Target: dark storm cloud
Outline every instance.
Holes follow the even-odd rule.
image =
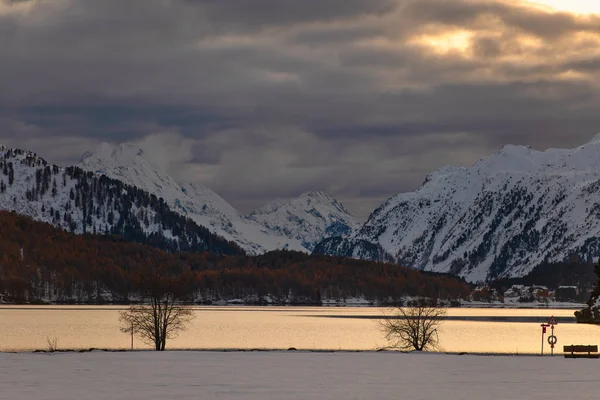
[[[326,190],[339,197],[363,219],[386,196],[418,187],[431,170],[446,164],[467,165],[507,143],[530,144],[539,149],[579,145],[600,130],[600,18],[563,13],[548,13],[515,1],[437,0],[335,0],[305,1],[257,0],[114,0],[28,1],[0,0],[0,140],[10,145],[30,148],[59,163],[74,162],[84,151],[102,141],[134,141],[146,147],[156,162],[178,177],[206,184],[246,211],[274,197],[292,196],[307,190]]]
[[[199,7],[207,15],[207,19],[220,24],[230,25],[230,27],[257,28],[263,28],[271,26],[286,26],[291,24],[324,22],[357,17],[362,15],[377,14],[384,14],[391,11],[397,6],[397,2],[393,0],[346,0],[342,2],[338,0],[281,1],[277,0],[187,0],[187,4]]]
[[[4,3],[8,6],[12,6],[25,3],[29,3],[34,1],[36,0],[3,0]]]
[[[81,99],[85,105],[70,104],[72,105],[20,107],[18,115],[28,124],[42,126],[49,132],[58,133],[65,128],[72,132],[76,131],[81,132],[80,136],[101,137],[108,141],[119,141],[123,135],[128,136],[146,135],[153,133],[157,126],[170,127],[178,127],[182,132],[190,134],[212,130],[219,130],[227,128],[230,123],[225,117],[221,117],[215,112],[194,107],[174,106],[159,106],[152,104],[145,106],[128,103],[112,103],[108,101],[104,104],[86,104],[85,100]],[[143,121],[153,121],[150,125]]]

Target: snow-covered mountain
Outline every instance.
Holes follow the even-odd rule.
[[[264,207],[247,217],[241,214],[232,206],[210,189],[190,183],[180,183],[145,158],[143,150],[133,144],[124,144],[116,145],[102,144],[92,152],[84,154],[78,166],[86,170],[106,175],[147,191],[163,199],[176,212],[190,218],[198,224],[206,227],[212,232],[236,243],[250,254],[258,254],[277,249],[285,249],[310,252],[315,244],[329,236],[340,235],[358,227],[356,222],[339,202],[324,193],[310,193],[291,200],[279,200]]]
[[[160,199],[144,190],[107,177],[75,167],[62,168],[48,163],[34,153],[0,146],[0,209],[11,211],[28,216],[40,221],[46,222],[78,234],[85,233],[102,233],[118,235],[130,241],[142,243],[169,250],[188,250],[201,251],[206,250],[226,254],[238,254],[242,251],[235,245],[211,233],[205,228],[174,212]]]
[[[204,226],[214,233],[236,243],[250,254],[257,254],[276,249],[286,249],[302,251],[307,251],[300,242],[281,235],[274,234],[258,224],[248,221],[232,206],[210,189],[189,183],[179,183],[144,157],[143,149],[131,144],[112,145],[104,143],[91,152],[84,153],[78,166],[86,170],[102,174],[148,191],[163,199],[176,212],[190,218],[198,224]]]
[[[360,227],[358,223],[342,204],[326,193],[320,192],[306,192],[295,198],[289,199],[277,199],[248,215],[247,219],[255,221],[271,231],[279,233],[287,237],[299,240],[306,249],[313,250],[315,246],[325,238],[334,237],[346,237]]]
[[[526,147],[509,145],[467,168],[445,167],[430,174],[421,188],[414,192],[399,194],[391,198],[373,212],[366,223],[350,239],[323,242],[316,248],[320,253],[369,258],[373,251],[371,244],[377,244],[400,263],[424,270],[453,273],[474,281],[504,276],[523,276],[545,260],[559,261],[574,255],[588,259],[600,256],[600,134],[590,142],[574,149],[551,149],[542,152]]]

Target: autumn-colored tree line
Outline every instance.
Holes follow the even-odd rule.
[[[225,256],[205,252],[199,253],[183,252],[171,253],[144,245],[123,241],[119,236],[103,235],[75,235],[41,222],[8,212],[0,212],[0,296],[7,302],[36,302],[127,303],[139,299],[141,277],[152,271],[171,280],[175,278],[184,298],[193,302],[209,303],[219,300],[239,299],[245,303],[320,304],[323,300],[362,297],[379,304],[400,302],[405,296],[425,296],[451,300],[468,297],[472,288],[466,283],[456,277],[423,273],[396,265],[335,257],[309,255],[291,251],[277,251],[254,257],[241,255]]]

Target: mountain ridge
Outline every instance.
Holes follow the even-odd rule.
[[[422,270],[455,274],[471,281],[484,281],[497,278],[523,276],[544,261],[561,261],[574,255],[586,259],[600,257],[600,133],[589,142],[573,149],[534,150],[528,146],[507,145],[467,167],[441,167],[427,175],[422,186],[414,192],[401,193],[391,197],[372,212],[365,224],[359,225],[341,203],[326,193],[317,191],[307,192],[291,199],[277,199],[244,216],[210,189],[189,183],[180,183],[148,162],[142,149],[130,144],[113,145],[103,144],[93,152],[85,152],[79,165],[84,168],[48,166],[52,172],[44,172],[48,165],[34,153],[0,147],[3,156],[0,207],[15,211],[77,231],[66,216],[50,216],[40,206],[38,198],[50,192],[51,182],[44,174],[57,179],[59,172],[68,171],[69,185],[81,185],[80,179],[101,182],[99,175],[112,179],[111,184],[119,187],[125,197],[127,191],[152,200],[156,210],[135,206],[140,218],[127,216],[138,233],[156,234],[165,231],[144,221],[161,210],[171,211],[218,236],[235,243],[249,254],[260,254],[271,250],[284,249],[363,259],[398,263]],[[107,223],[106,212],[79,205],[76,225],[82,230],[96,228],[96,220],[109,230],[118,229]],[[68,188],[60,192],[60,213],[82,200]],[[16,161],[33,169],[24,177],[9,171],[6,157],[14,157],[18,153],[20,158]],[[20,186],[18,202],[13,193],[8,201],[5,192],[14,190],[14,181]],[[92,210],[103,217],[88,223]],[[166,235],[175,244],[179,239],[167,229]],[[131,207],[128,200],[118,207]]]
[[[0,209],[15,212],[78,234],[93,233],[122,236],[126,240],[150,245],[170,251],[188,250],[193,251],[202,251],[207,250],[225,254],[239,254],[243,252],[236,245],[210,233],[207,229],[180,215],[175,213],[159,198],[141,189],[93,172],[74,167],[63,168],[49,163],[35,153],[19,149],[10,149],[5,146],[0,146]]]
[[[358,224],[345,208],[331,196],[322,192],[311,192],[314,198],[306,200],[306,193],[291,199],[279,199],[264,206],[249,215],[243,215],[211,189],[196,184],[179,182],[145,158],[143,149],[128,143],[114,145],[103,143],[93,151],[85,153],[78,164],[81,168],[103,174],[141,188],[162,198],[177,212],[190,218],[200,225],[205,226],[214,233],[236,243],[250,254],[258,254],[273,250],[282,249],[301,251],[310,253],[316,244],[325,238],[358,228]],[[314,208],[316,215],[309,215]]]
[[[402,264],[423,270],[454,273],[472,281],[483,281],[500,277],[523,276],[543,261],[560,261],[575,254],[586,259],[600,256],[600,144],[600,135],[596,135],[591,141],[574,149],[552,149],[538,151],[526,146],[506,145],[491,155],[481,159],[469,167],[443,167],[428,174],[422,187],[413,192],[401,193],[391,197],[374,211],[364,225],[352,235],[335,246],[327,246],[324,254],[335,255],[370,254],[366,249],[360,249],[366,243],[377,245]]]
[[[325,238],[337,236],[346,236],[359,228],[359,224],[342,204],[325,192],[319,191],[309,191],[291,199],[276,199],[271,202],[247,215],[248,219],[254,220],[272,231],[281,232],[287,236],[300,240],[304,247],[311,250]]]

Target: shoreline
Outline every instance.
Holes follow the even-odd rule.
[[[358,349],[354,350],[348,349],[301,349],[291,348],[287,349],[273,348],[254,348],[250,349],[238,348],[177,348],[167,349],[163,351],[156,351],[150,348],[144,349],[97,348],[82,349],[59,349],[51,351],[45,349],[25,350],[0,350],[0,355],[5,354],[37,354],[41,355],[58,354],[107,353],[218,353],[275,353],[298,354],[349,354],[361,353],[368,354],[378,354],[383,353],[405,355],[411,354],[424,356],[431,355],[466,356],[493,357],[552,357],[548,352],[543,355],[537,353],[505,353],[483,352],[458,352],[436,351],[403,351],[386,348],[384,349],[364,350]],[[555,352],[555,356],[563,357],[564,352]]]
[[[251,304],[227,303],[229,304],[182,304],[194,308],[279,308],[283,309],[287,308],[291,309],[298,308],[368,308],[396,308],[396,305],[352,304],[323,304],[319,305],[313,304],[267,304],[263,305]],[[541,310],[548,309],[571,310],[580,310],[588,305],[584,303],[554,303],[544,304],[538,303],[534,304],[526,303],[463,303],[459,305],[450,305],[444,306],[441,308],[458,309],[462,308],[469,309],[479,308],[484,309],[526,309]],[[0,302],[0,309],[47,309],[53,307],[76,307],[84,310],[84,307],[89,307],[90,310],[95,310],[101,307],[121,307],[126,308],[134,303],[105,303],[101,304],[85,303],[10,303]],[[404,305],[403,307],[411,307]]]

